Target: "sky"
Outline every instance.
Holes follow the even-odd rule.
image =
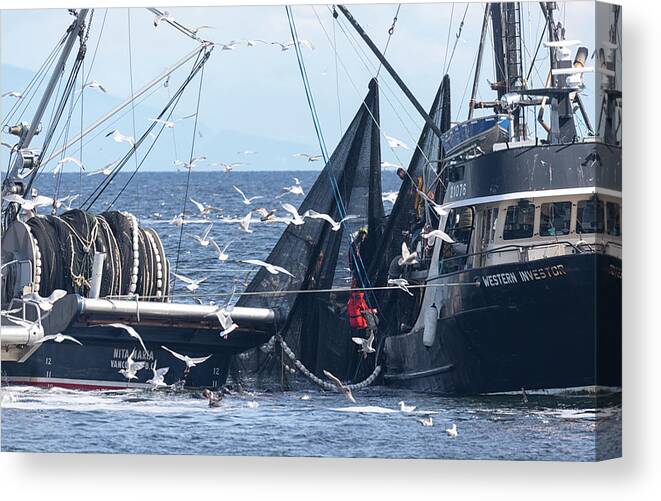
[[[193,141],[193,120],[182,120],[171,130],[165,131],[142,169],[147,170],[174,170],[174,159],[188,160],[190,153],[209,157],[198,169],[212,169],[210,162],[247,162],[236,169],[258,170],[322,168],[321,162],[308,162],[293,152],[320,153],[294,51],[281,51],[278,46],[262,44],[249,48],[242,43],[234,50],[215,49],[204,69],[200,97],[199,132]],[[96,8],[91,28],[83,81],[98,80],[107,90],[107,94],[87,88],[72,113],[69,137],[94,120],[195,47],[197,43],[166,24],[153,27],[153,14],[142,8]],[[446,67],[451,79],[453,120],[465,120],[484,7],[483,3],[404,4],[401,8],[387,52],[387,58],[426,109],[430,106]],[[342,17],[334,22],[328,5],[292,7],[299,38],[309,40],[315,48],[301,47],[323,132],[330,154],[366,94],[368,82],[377,72],[378,62]],[[4,10],[0,15],[0,86],[3,92],[23,89],[73,19],[65,9]],[[211,25],[215,28],[201,32],[207,39],[220,43],[253,39],[285,42],[291,40],[286,13],[283,6],[235,6],[229,7],[173,7],[164,9],[186,26]],[[414,145],[424,122],[384,69],[380,73],[382,133]],[[125,134],[140,136],[190,69],[190,63],[175,73],[168,88],[159,86],[153,95],[131,110],[114,125],[99,130],[119,129]],[[565,24],[568,39],[580,39],[591,51],[594,46],[593,2],[560,2],[556,18]],[[398,4],[350,5],[350,10],[380,48],[384,48]],[[102,134],[83,146],[82,152],[75,148],[67,151],[97,169],[125,153],[127,144],[116,144]],[[534,53],[543,25],[537,2],[523,3],[525,52]],[[481,73],[479,98],[493,99],[487,80],[494,80],[491,44],[488,39]],[[199,82],[197,78],[187,89],[173,116],[182,117],[195,112]],[[390,150],[383,139],[382,160],[407,165],[412,149]],[[532,84],[540,87],[548,69],[548,52],[542,48]],[[14,98],[4,97],[0,103],[3,120]],[[236,152],[249,149],[259,152],[249,158]],[[39,34],[26,43],[25,33],[33,31]],[[21,119],[30,120],[32,105]],[[586,75],[588,89],[594,76]],[[448,64],[456,40],[456,50]],[[12,139],[3,133],[2,140]]]

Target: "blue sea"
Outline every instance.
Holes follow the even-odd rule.
[[[194,391],[79,391],[2,385],[1,442],[2,451],[45,452],[296,456],[590,461],[598,457],[618,456],[621,452],[621,394],[594,395],[585,393],[554,395],[528,395],[527,403],[520,395],[451,398],[374,386],[356,393],[357,404],[352,404],[339,394],[321,391],[302,382],[293,384],[289,391],[253,386],[248,380],[247,393],[226,396],[220,407],[212,408]],[[248,267],[228,262],[220,265],[212,249],[203,249],[191,238],[209,225],[188,198],[223,209],[222,215],[241,217],[253,206],[276,208],[282,200],[297,205],[303,198],[291,195],[276,199],[283,187],[294,184],[293,176],[299,178],[306,194],[319,173],[311,171],[283,172],[191,172],[139,172],[128,185],[129,173],[121,173],[93,206],[94,213],[106,210],[125,184],[125,189],[112,208],[135,213],[142,225],[154,228],[162,238],[173,269],[182,228],[169,223],[172,218],[186,209],[190,224],[184,225],[179,256],[179,273],[195,278],[209,277],[198,294],[208,300],[218,293],[242,287],[252,270]],[[228,251],[231,259],[265,258],[285,226],[255,223],[252,235],[242,232],[237,225],[219,221],[212,212],[212,235],[221,246],[231,241]],[[59,188],[53,175],[44,173],[37,182],[41,194],[61,197],[81,193],[73,208],[90,193],[103,178],[72,173],[63,174]],[[398,190],[398,177],[391,171],[383,171],[383,192]],[[232,186],[240,187],[248,196],[264,196],[247,207]],[[399,412],[399,401],[417,407],[413,413]],[[418,421],[423,414],[431,414],[433,426],[422,426]],[[445,430],[455,424],[459,435],[451,438]]]

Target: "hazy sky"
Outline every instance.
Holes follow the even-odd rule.
[[[257,150],[247,169],[308,168],[306,161],[290,156],[297,151],[319,152],[303,89],[294,50],[282,51],[273,44],[249,48],[243,45],[229,52],[216,47],[204,71],[201,100],[200,125],[203,136],[196,139],[196,151],[218,161],[236,161],[236,150]],[[166,24],[153,28],[153,15],[144,8],[95,9],[85,71],[107,88],[108,96],[89,89],[85,91],[84,125],[92,122],[100,111],[107,110],[131,93],[129,53],[131,49],[133,88],[137,89],[194,47],[196,43]],[[316,49],[302,48],[328,149],[333,148],[367,90],[368,80],[376,73],[376,60],[342,17],[334,21],[327,6],[293,6],[299,37],[310,41]],[[442,76],[467,5],[463,3],[402,4],[398,21],[386,56],[425,107],[429,107]],[[1,23],[2,90],[22,90],[73,19],[65,9],[2,11]],[[252,39],[287,41],[291,39],[284,6],[260,6],[256,7],[174,7],[166,9],[180,22],[188,26],[213,25],[215,29],[204,32],[206,38],[218,42]],[[484,3],[470,3],[449,72],[451,78],[453,119],[466,119],[468,95],[484,8]],[[386,72],[381,70],[381,130],[411,145],[418,137],[423,122]],[[594,43],[593,2],[567,2],[555,16],[567,27],[567,38],[580,40],[592,50]],[[397,4],[350,6],[351,11],[379,46],[383,49]],[[527,51],[533,54],[543,26],[537,2],[523,3],[524,37]],[[149,125],[148,120],[166,103],[168,89],[161,88],[134,111],[137,136]],[[152,169],[174,169],[175,149],[171,132],[162,136],[156,163],[145,166]],[[85,148],[85,152],[96,152],[98,163],[112,160],[125,149],[101,136]],[[191,143],[192,120],[175,126],[177,156],[187,158]],[[494,78],[490,39],[487,44],[480,83],[480,97],[493,98],[486,81]],[[194,112],[198,83],[197,79],[187,90],[174,115],[181,116]],[[407,163],[411,151],[402,150],[390,151],[383,141],[383,160]],[[539,75],[543,78],[548,70],[548,50],[541,49],[539,59]],[[116,124],[124,133],[133,135],[132,113]],[[80,108],[73,113],[71,131],[80,130]],[[170,91],[189,70],[188,64],[171,80]],[[2,101],[2,117],[13,102],[6,97]],[[90,64],[101,34],[97,56],[90,72]],[[533,71],[533,85],[539,86],[543,83]],[[26,36],[30,31],[39,35],[32,38]],[[594,77],[587,75],[588,86]],[[331,47],[335,38],[337,51]]]

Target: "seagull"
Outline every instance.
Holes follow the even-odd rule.
[[[417,252],[411,253],[407,247],[405,242],[402,242],[402,250],[401,257],[398,261],[398,266],[403,266],[416,264],[418,263],[417,258]]]
[[[189,291],[194,292],[199,288],[200,284],[207,280],[207,277],[200,279],[195,280],[184,276],[179,274],[173,273],[174,276],[183,282],[187,284],[186,287]]]
[[[191,198],[190,197],[190,201],[193,203],[203,216],[209,215],[208,214],[212,211],[217,211],[221,213],[222,209],[206,204],[201,203]]]
[[[312,50],[314,50],[314,46],[307,40],[300,39],[296,41],[290,41],[285,43],[281,42],[270,42],[271,45],[278,45],[282,51],[286,51],[298,44],[299,45],[303,45],[307,47]]]
[[[216,251],[218,254],[218,260],[221,261],[226,261],[229,259],[229,255],[227,254],[227,250],[229,246],[234,242],[232,241],[231,241],[225,245],[222,249],[220,247],[215,241],[214,239],[210,239],[210,242],[212,246]]]
[[[359,218],[361,216],[355,215],[348,215],[343,218],[339,221],[335,222],[329,214],[319,213],[311,209],[303,213],[303,218],[317,219],[321,219],[327,221],[331,226],[331,230],[335,232],[341,230],[341,224],[346,221]]]
[[[249,198],[247,197],[246,196],[242,190],[235,186],[232,187],[241,195],[243,199],[243,203],[246,205],[250,205],[253,201],[254,200],[264,198],[263,196],[254,196]]]
[[[169,367],[165,367],[157,369],[157,360],[155,360],[152,369],[153,377],[145,382],[151,384],[154,389],[161,387],[167,387],[168,385],[164,383],[164,378],[165,374],[169,371]]]
[[[177,214],[170,222],[170,224],[172,224],[176,226],[180,226],[186,224],[185,220],[183,218],[183,214]]]
[[[231,317],[231,313],[234,307],[230,304],[234,294],[234,290],[232,294],[224,306],[220,306],[216,305],[216,309],[212,312],[217,318],[223,330],[220,332],[220,336],[224,338],[239,327],[233,320]]]
[[[453,438],[456,437],[457,437],[458,434],[456,424],[452,424],[452,427],[447,429],[446,430],[447,435]]]
[[[422,425],[423,426],[433,426],[433,421],[432,416],[427,416],[423,418],[416,418],[416,421]]]
[[[116,129],[106,134],[106,137],[111,137],[114,141],[118,143],[125,142],[131,145],[131,146],[135,146],[135,141],[134,137],[130,136],[123,135],[119,130]]]
[[[16,203],[20,205],[23,209],[27,211],[31,211],[41,206],[48,206],[54,204],[54,199],[41,195],[31,199],[25,199],[17,194],[8,194],[3,197],[4,200],[12,203]]]
[[[67,295],[67,291],[60,289],[55,289],[48,297],[44,297],[40,296],[37,292],[34,292],[23,295],[22,300],[28,302],[37,304],[40,310],[46,312],[52,310],[54,303]]]
[[[291,218],[290,223],[296,226],[304,225],[304,220],[298,212],[296,208],[292,205],[288,203],[280,204],[284,210],[288,212],[292,215],[292,220]]]
[[[171,353],[175,357],[184,362],[189,369],[208,360],[213,355],[209,355],[205,357],[200,357],[196,358],[190,357],[186,355],[182,355],[170,349],[165,346],[161,346],[161,348]]]
[[[374,332],[370,330],[370,335],[367,339],[360,337],[351,337],[352,341],[360,346],[360,350],[359,351],[363,353],[363,357],[367,358],[368,354],[373,353],[376,351],[373,347],[374,337]]]
[[[454,240],[448,235],[444,232],[439,229],[436,229],[425,233],[424,231],[421,235],[422,238],[429,239],[431,240],[432,245],[437,238],[442,240],[448,243],[454,243]]]
[[[231,163],[219,162],[215,162],[210,165],[215,166],[219,166],[223,167],[224,171],[224,172],[228,173],[232,171],[235,167],[242,165],[246,165],[245,164],[244,162],[235,162]]]
[[[199,162],[206,160],[207,156],[201,155],[193,158],[190,162],[186,162],[181,160],[175,160],[174,164],[176,165],[174,166],[183,166],[190,170],[191,169]]]
[[[324,157],[321,155],[313,155],[305,153],[296,153],[291,156],[298,157],[306,157],[308,162],[312,162],[321,160]]]
[[[394,169],[401,168],[402,168],[402,165],[385,161],[383,161],[381,162],[381,166],[383,169],[392,168],[396,168]]]
[[[223,393],[219,393],[217,397],[211,390],[205,389],[202,392],[202,396],[207,399],[209,403],[209,407],[220,407],[221,405],[220,403],[223,397]]]
[[[327,370],[323,370],[324,375],[333,382],[340,392],[344,394],[347,399],[353,403],[357,403],[353,396],[350,388],[345,385],[335,376]]]
[[[260,220],[263,222],[267,222],[272,221],[276,219],[275,215],[276,211],[276,209],[270,210],[270,211],[265,208],[257,208],[252,210],[260,216]]]
[[[239,261],[248,264],[265,268],[270,274],[276,275],[282,273],[291,277],[295,279],[294,275],[287,270],[279,266],[273,265],[263,261],[256,259],[251,259],[247,260]]]
[[[254,233],[252,232],[254,231],[249,228],[252,218],[252,214],[253,213],[249,212],[240,220],[239,219],[239,224],[242,229],[247,233]]]
[[[78,340],[71,336],[62,334],[63,333],[56,333],[58,334],[45,336],[37,341],[33,344],[38,344],[49,341],[53,341],[57,343],[61,343],[64,341],[69,341],[74,342],[82,346],[83,344]]]
[[[145,353],[149,353],[139,333],[132,327],[128,325],[121,323],[110,323],[108,324],[98,325],[103,326],[111,327],[124,330],[132,337],[138,340]]]
[[[279,198],[289,193],[296,195],[305,195],[299,179],[294,177],[295,184],[288,187],[284,187],[282,192],[275,198]]]
[[[209,29],[215,29],[215,27],[214,26],[206,25],[202,25],[192,28],[189,29],[191,32],[197,35],[197,34],[200,30]]]
[[[398,139],[394,137],[383,134],[388,143],[388,146],[392,149],[398,148],[409,149],[409,148],[405,143]]]
[[[105,88],[97,81],[93,80],[84,84],[82,89],[80,92],[86,88],[91,88],[96,89],[104,93],[106,93],[107,92]]]
[[[389,202],[394,204],[396,201],[398,196],[398,192],[393,191],[391,192],[387,192],[382,194],[382,200],[385,202]]]
[[[132,359],[135,354],[135,350],[132,350],[126,361],[126,369],[120,369],[118,372],[125,376],[129,381],[133,379],[137,379],[136,373],[140,370],[146,368],[146,362],[142,361],[140,362],[136,362]]]
[[[5,97],[13,97],[19,99],[21,99],[23,96],[21,92],[15,91],[8,91],[10,92],[3,93],[0,97],[4,98]]]
[[[416,408],[416,406],[410,406],[405,404],[405,402],[401,401],[398,404],[401,412],[405,413],[409,413],[413,412]]]
[[[59,165],[63,165],[69,163],[73,163],[77,165],[80,169],[85,170],[85,168],[81,161],[73,157],[66,157],[56,163]]]
[[[409,283],[406,279],[402,278],[396,278],[394,279],[388,279],[387,284],[389,285],[393,285],[399,288],[411,296],[413,296],[413,294],[408,288]]]
[[[156,15],[153,21],[154,27],[158,26],[160,22],[164,20],[170,22],[175,22],[175,18],[174,17],[170,15],[168,11],[166,11],[159,15]]]
[[[212,240],[208,237],[213,227],[213,222],[206,227],[201,236],[195,235],[193,235],[193,237],[201,246],[206,247],[208,246],[211,241]]]
[[[154,123],[161,123],[166,128],[174,128],[175,124],[175,122],[171,120],[167,120],[161,119],[152,118],[147,120]]]
[[[426,202],[432,206],[432,208],[436,213],[439,217],[443,216],[448,214],[447,210],[446,210],[440,205],[427,196],[427,194],[420,190],[417,190],[418,195],[422,197]]]
[[[118,161],[114,161],[107,164],[103,167],[97,170],[87,173],[87,176],[97,175],[98,174],[102,174],[105,176],[107,176],[111,174],[114,166]]]
[[[225,51],[226,50],[233,50],[239,46],[240,42],[241,41],[233,40],[227,43],[220,43],[219,45],[221,46],[221,50]]]

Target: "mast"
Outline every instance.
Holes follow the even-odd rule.
[[[475,100],[479,83],[480,74],[484,49],[484,44],[488,26],[490,7],[489,2],[485,6],[485,10],[483,20],[479,45],[478,50],[475,73],[474,78],[469,106],[468,119],[470,120],[473,116],[474,111],[476,104]]]
[[[85,18],[90,9],[81,9],[78,13],[75,20],[68,28],[68,35],[59,59],[53,71],[47,86],[31,122],[27,127],[21,126],[12,127],[12,132],[19,136],[19,140],[16,148],[18,154],[10,171],[3,182],[3,187],[2,191],[3,195],[13,192],[17,189],[16,180],[19,173],[23,168],[34,168],[30,163],[24,162],[24,158],[20,151],[28,148],[33,138],[39,131],[40,123],[47,108],[49,102],[54,92],[56,84],[63,73],[68,59],[72,50],[76,38],[81,37],[85,26]]]

